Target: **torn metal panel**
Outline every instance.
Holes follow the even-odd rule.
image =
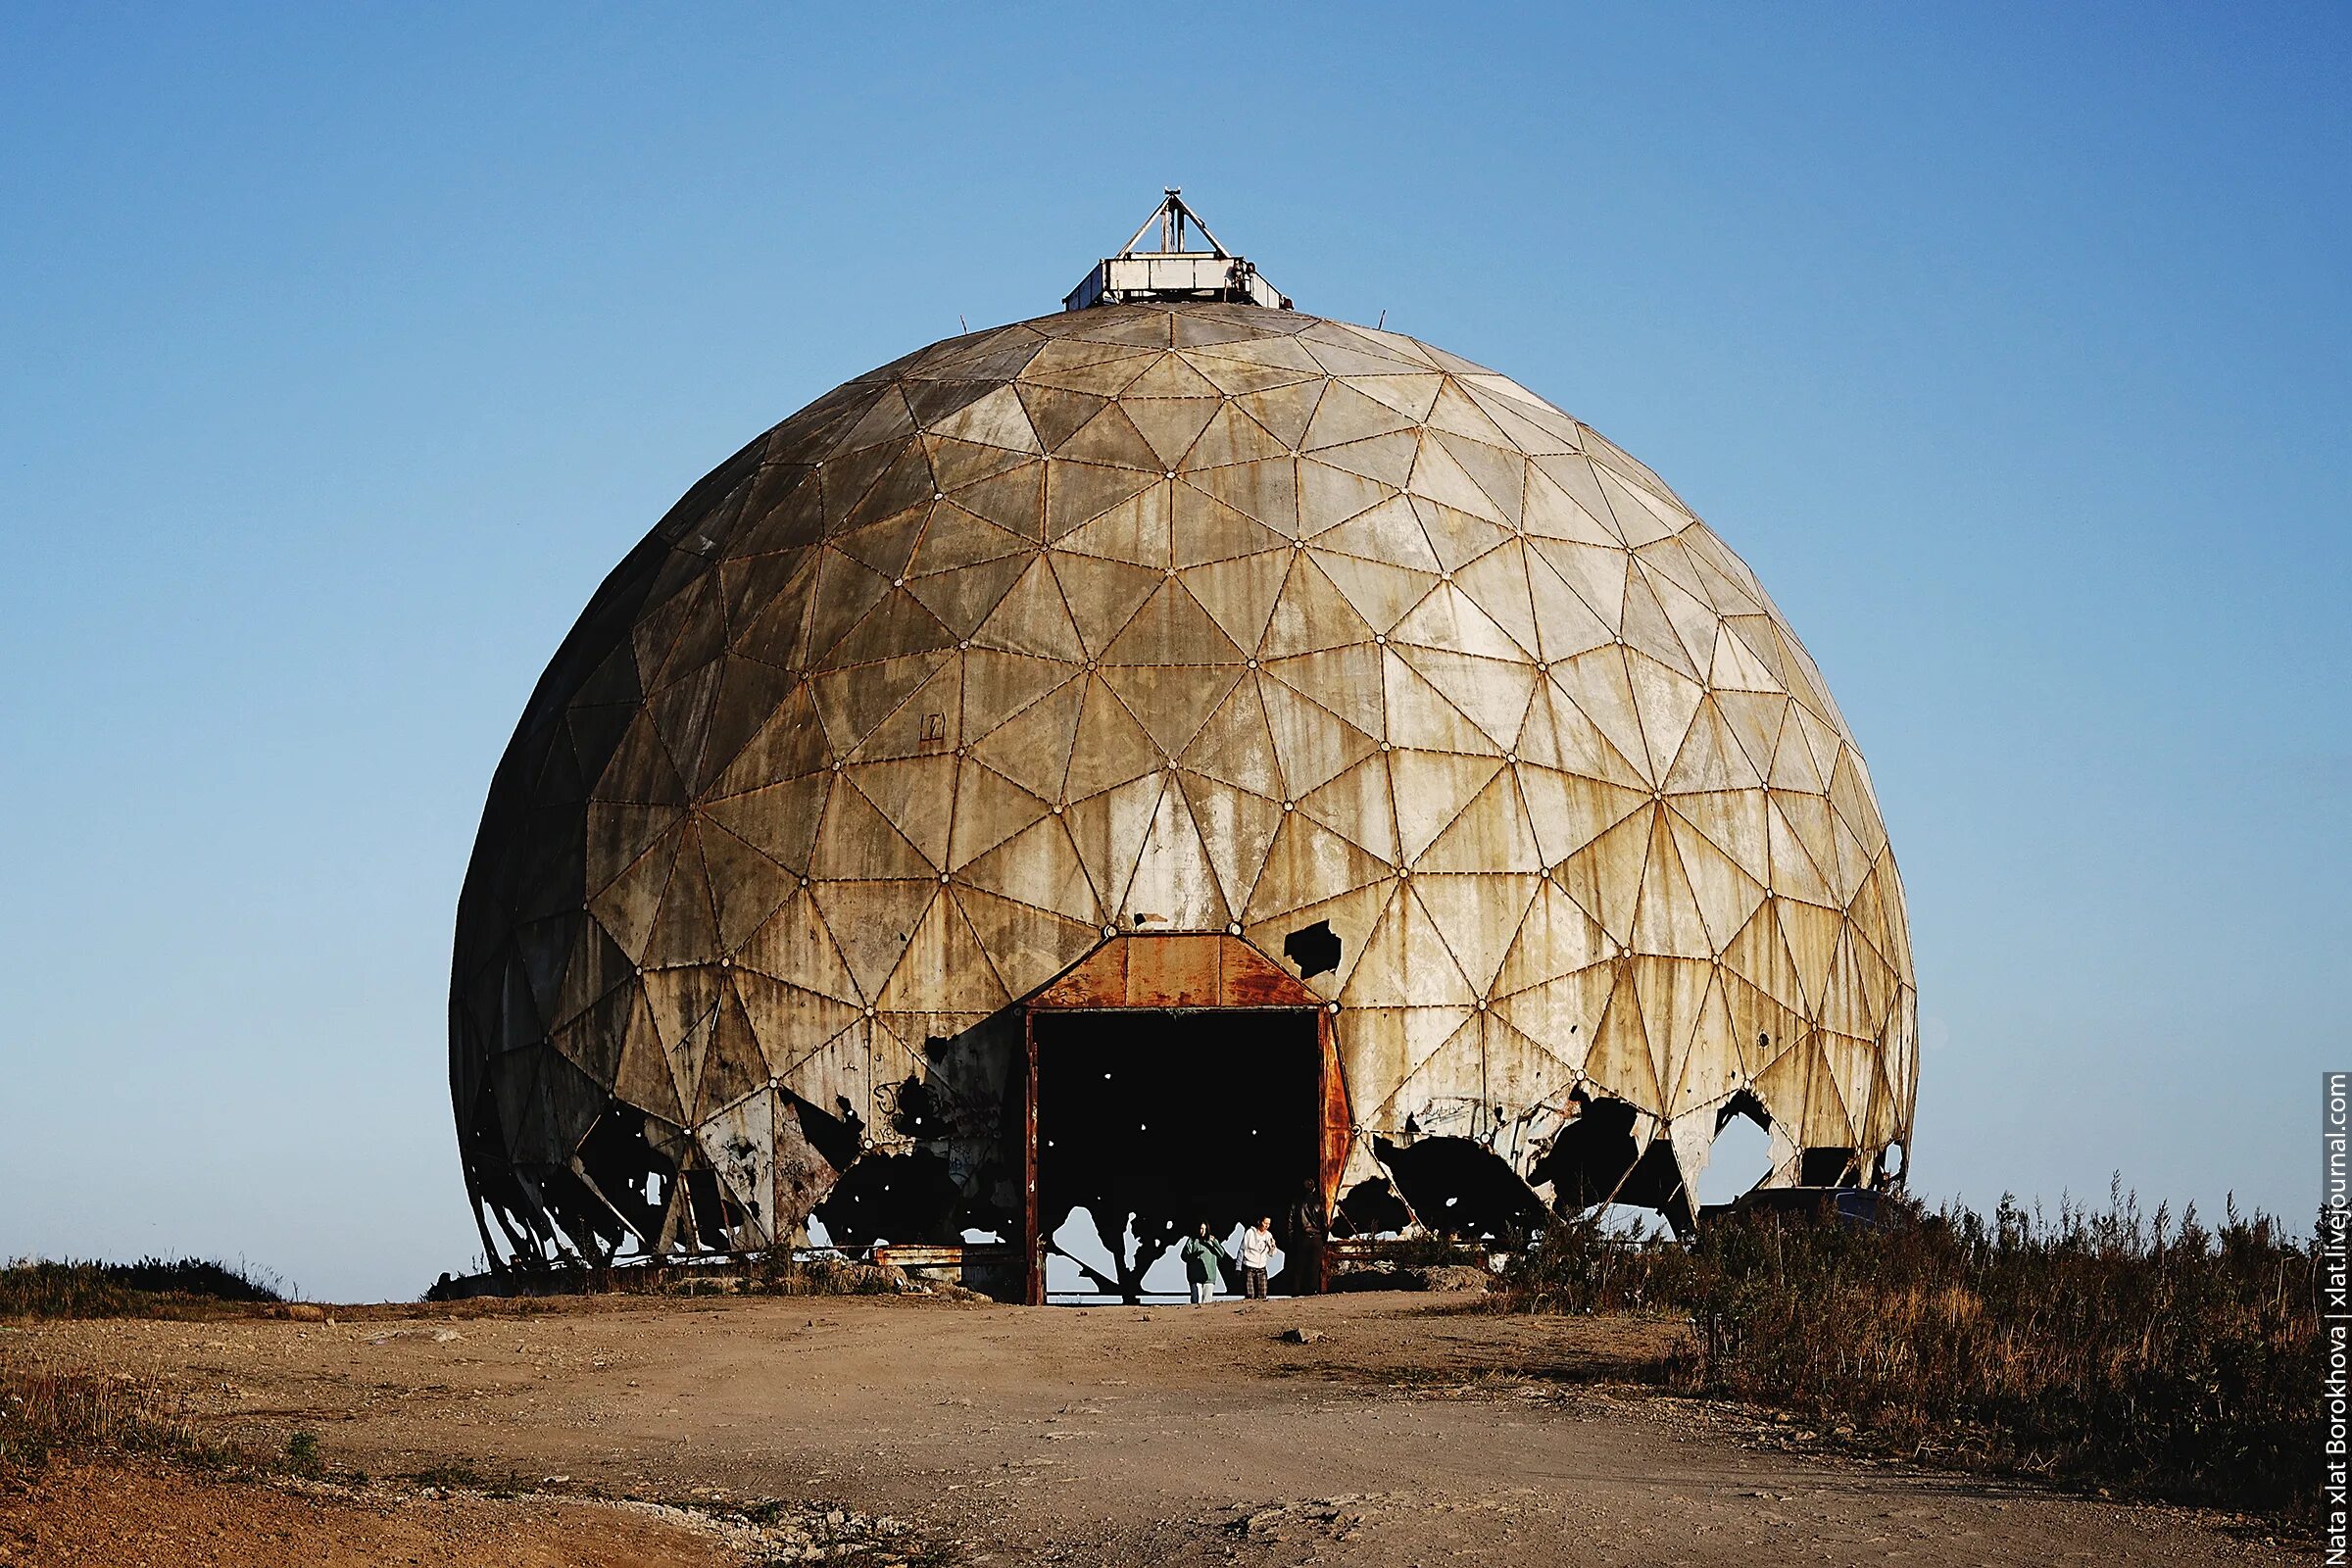
[[[775,1124],[776,1102],[773,1094],[763,1089],[714,1113],[694,1130],[704,1158],[719,1180],[738,1219],[731,1228],[739,1248],[750,1249],[774,1246]]]

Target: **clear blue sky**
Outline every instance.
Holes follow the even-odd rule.
[[[941,335],[1045,312],[1175,181],[1305,310],[1403,329],[1519,376],[1656,466],[1757,568],[1821,662],[1871,761],[1909,889],[1927,1037],[1914,1174],[1930,1197],[2103,1195],[2112,1170],[2154,1198],[2307,1211],[2317,1196],[2316,1073],[2346,1043],[2347,672],[2352,15],[2338,5],[1864,6],[1219,9],[1214,25],[1120,24],[1134,8],[17,6],[0,13],[0,809],[12,825],[0,920],[0,1253],[243,1253],[323,1297],[409,1295],[472,1254],[445,1092],[444,993],[452,909],[490,771],[534,678],[600,577],[686,486],[744,440],[837,382]]]

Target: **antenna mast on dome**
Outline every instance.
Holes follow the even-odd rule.
[[[1097,306],[1147,303],[1218,302],[1290,310],[1294,303],[1261,277],[1249,260],[1229,253],[1182,197],[1180,187],[1164,187],[1162,201],[1117,255],[1100,260],[1080,285],[1064,297],[1064,310],[1075,311]],[[1150,251],[1139,249],[1156,223],[1160,248]],[[1207,248],[1187,248],[1188,222]]]

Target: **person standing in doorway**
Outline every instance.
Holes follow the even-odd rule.
[[[1239,1260],[1244,1278],[1246,1295],[1250,1299],[1266,1299],[1268,1274],[1272,1259],[1277,1251],[1269,1216],[1262,1217],[1243,1234],[1239,1248]]]
[[[1181,1250],[1193,1305],[1204,1304],[1215,1297],[1218,1266],[1231,1261],[1222,1246],[1211,1236],[1208,1224],[1204,1221],[1199,1225],[1195,1234],[1185,1239]]]

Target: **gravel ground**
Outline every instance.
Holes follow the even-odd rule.
[[[223,1434],[274,1451],[295,1429],[314,1431],[331,1474],[374,1477],[368,1492],[228,1487],[151,1474],[110,1485],[97,1472],[53,1472],[45,1490],[0,1499],[0,1563],[724,1563],[807,1560],[810,1547],[851,1560],[1209,1564],[1753,1564],[1760,1560],[1901,1564],[2284,1562],[2301,1555],[2221,1516],[2086,1499],[1829,1450],[1835,1437],[1645,1390],[1674,1331],[1651,1321],[1512,1317],[1427,1296],[1369,1293],[1252,1304],[1037,1309],[887,1298],[764,1298],[333,1309],[330,1321],[80,1322],[0,1331],[17,1359],[137,1375],[177,1393]],[[320,1546],[275,1556],[256,1544],[283,1538]],[[772,1535],[762,1541],[736,1511],[755,1502]],[[486,1481],[523,1495],[476,1496]]]

